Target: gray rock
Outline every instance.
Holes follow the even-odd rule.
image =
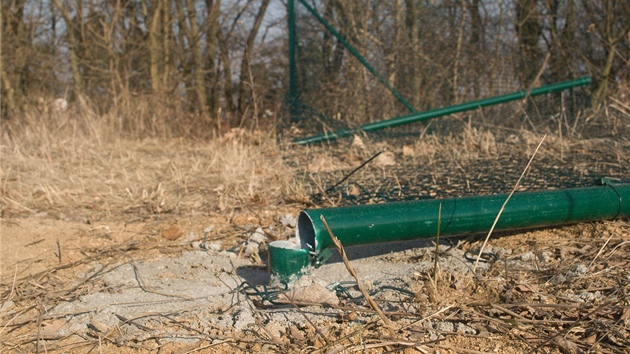
[[[454,332],[454,326],[452,322],[446,321],[440,321],[442,322],[437,322],[435,325],[435,329],[440,331],[449,332]]]
[[[529,262],[534,261],[537,259],[536,255],[532,252],[531,251],[520,255],[520,259],[525,262]]]
[[[461,333],[475,335],[477,334],[477,331],[473,328],[463,323],[459,322],[455,324],[455,331],[459,333]]]

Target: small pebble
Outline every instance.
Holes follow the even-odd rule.
[[[444,321],[442,322],[440,322],[436,323],[435,328],[437,330],[447,332],[454,332],[454,326],[452,322]]]
[[[520,257],[521,260],[526,262],[530,262],[536,260],[537,257],[536,256],[533,252],[526,252],[528,253],[521,254]]]
[[[291,213],[287,213],[279,218],[279,222],[284,226],[294,228],[296,227],[297,220]]]

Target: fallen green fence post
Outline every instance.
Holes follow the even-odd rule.
[[[320,214],[324,216],[337,238],[346,246],[398,241],[435,237],[439,204],[442,203],[441,226],[441,236],[452,236],[488,232],[508,195],[492,195],[472,197],[414,201],[324,209],[306,210],[299,215],[297,227],[303,248],[311,249],[316,252],[334,246],[320,219]],[[496,231],[552,226],[580,222],[610,219],[630,216],[630,184],[615,186],[602,186],[535,192],[515,193],[507,204],[495,228]]]
[[[375,244],[436,237],[439,205],[442,205],[440,221],[440,236],[455,236],[488,232],[507,197],[504,193],[497,195],[402,202],[334,208],[303,210],[297,220],[297,232],[302,248],[287,249],[282,257],[296,257],[296,261],[270,259],[270,264],[274,266],[276,278],[294,280],[309,272],[304,268],[306,253],[314,264],[334,244],[319,217],[324,216],[332,231],[344,246]],[[495,228],[496,232],[532,228],[557,226],[576,223],[630,217],[630,184],[616,184],[603,179],[603,185],[598,186],[557,190],[515,193],[508,202]]]
[[[460,112],[467,111],[520,99],[530,96],[535,96],[548,93],[561,91],[569,88],[591,84],[591,77],[583,77],[578,79],[544,86],[535,88],[530,91],[525,90],[512,93],[469,102],[456,105],[427,111],[423,112],[365,124],[354,130],[340,130],[306,138],[295,140],[294,142],[301,145],[321,142],[351,135],[359,131],[363,131],[368,132],[430,119]]]

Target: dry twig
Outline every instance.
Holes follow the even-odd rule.
[[[484,241],[477,257],[472,271],[475,272],[479,261],[486,245],[497,223],[505,208],[505,207],[520,184],[521,181],[528,170],[536,154],[547,136],[546,134],[544,135],[531,157],[528,163],[508,196],[502,206],[497,215],[489,232]]]

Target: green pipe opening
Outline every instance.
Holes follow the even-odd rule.
[[[270,243],[268,249],[268,264],[270,275],[270,286],[278,286],[287,287],[294,283],[300,277],[309,273],[311,268],[311,259],[308,250],[301,248],[297,245],[289,241],[280,240],[282,241],[275,241]]]

